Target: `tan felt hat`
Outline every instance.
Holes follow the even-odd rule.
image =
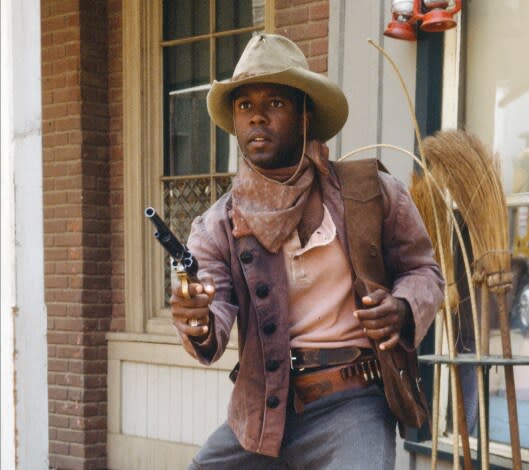
[[[341,89],[324,75],[310,71],[305,57],[297,45],[287,38],[279,35],[269,34],[257,34],[250,39],[235,68],[232,78],[225,82],[214,81],[207,97],[207,103],[208,111],[215,124],[229,133],[234,134],[233,117],[233,107],[231,97],[231,92],[240,86],[253,83],[269,83],[289,86],[305,92],[311,99],[314,106],[312,111],[313,115],[311,123],[311,136],[319,140],[325,141],[331,138],[341,130],[348,116],[348,106],[346,98]]]

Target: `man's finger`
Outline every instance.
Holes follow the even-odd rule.
[[[214,284],[209,284],[209,283],[203,285],[205,295],[206,293],[210,299],[212,299],[216,291],[215,286]]]
[[[189,294],[192,298],[193,297],[204,292],[204,287],[199,283],[190,283],[188,287]],[[179,287],[179,291],[181,292],[181,287]]]
[[[382,289],[378,289],[373,292],[361,298],[363,304],[368,307],[375,306],[379,304],[387,297],[388,293]]]
[[[179,331],[187,336],[195,337],[205,335],[209,332],[209,326],[207,325],[191,326],[186,323],[179,322],[175,325]]]
[[[379,346],[381,350],[388,350],[394,348],[397,344],[400,338],[400,337],[397,333],[393,333],[388,340],[385,341],[381,343],[380,344]]]
[[[364,328],[369,337],[373,339],[379,339],[388,338],[395,333],[395,329],[391,326],[387,325],[386,326],[374,327],[364,326]]]

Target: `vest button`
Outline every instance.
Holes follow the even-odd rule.
[[[269,288],[267,284],[259,284],[256,289],[256,293],[259,298],[264,298],[268,296],[269,292]]]
[[[277,360],[267,360],[266,363],[266,370],[270,372],[274,372],[275,371],[279,368],[280,362]]]
[[[376,257],[377,255],[378,250],[377,249],[377,245],[373,243],[371,243],[369,247],[369,253],[371,257]]]
[[[270,335],[274,333],[276,331],[277,327],[275,323],[268,323],[263,326],[263,330],[266,335]]]
[[[273,395],[269,397],[268,397],[266,401],[267,406],[272,409],[277,408],[278,404],[279,406],[280,401],[278,397],[274,395]]]
[[[240,259],[243,263],[247,264],[252,262],[253,260],[253,256],[251,252],[246,250],[240,253]]]

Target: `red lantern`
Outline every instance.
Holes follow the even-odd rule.
[[[420,29],[426,32],[441,32],[453,28],[457,24],[453,17],[458,12],[461,10],[461,0],[453,0],[453,4],[448,0],[392,0],[392,19],[385,30],[384,35],[398,39],[413,41],[416,40],[416,25],[420,24]]]
[[[416,32],[415,21],[413,13],[414,9],[414,0],[392,0],[392,19],[384,33],[384,35],[397,39],[412,41],[415,41],[417,37]]]
[[[449,1],[429,0],[423,0],[426,11],[424,14],[419,11],[419,4],[421,0],[415,0],[414,5],[414,15],[417,21],[422,21],[420,28],[426,32],[441,32],[455,27],[457,24],[453,17],[455,14],[461,10],[461,0],[455,0],[454,6],[451,8],[448,7]]]

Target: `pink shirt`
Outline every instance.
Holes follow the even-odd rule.
[[[352,279],[348,261],[340,243],[336,236],[336,227],[325,204],[324,207],[324,216],[320,227],[314,232],[306,245],[302,247],[296,230],[283,246],[283,253],[288,280],[290,348],[336,348],[351,345],[365,347],[370,347],[368,340],[364,337],[358,321],[352,313],[356,308],[353,294]]]

